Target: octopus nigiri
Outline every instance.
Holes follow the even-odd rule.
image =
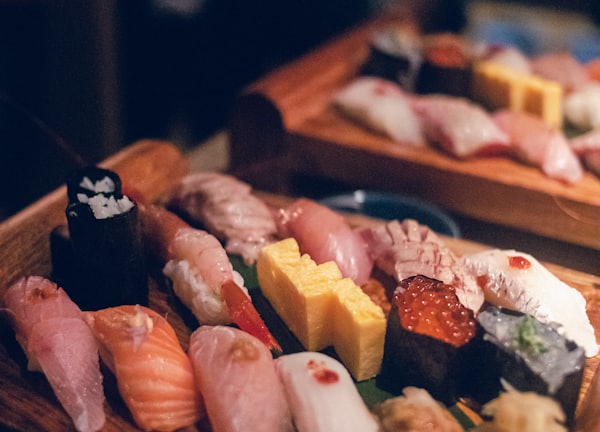
[[[143,231],[148,245],[161,261],[166,263],[163,270],[164,274],[171,279],[175,293],[192,312],[200,324],[213,325],[235,323],[243,330],[257,337],[275,351],[281,351],[280,346],[267,328],[252,302],[241,275],[234,270],[225,250],[217,238],[203,230],[193,228],[175,214],[162,207],[154,205],[140,206]]]
[[[365,242],[357,231],[353,230],[342,216],[329,208],[310,199],[300,198],[287,207],[280,210],[276,220],[280,238],[293,237],[297,240],[301,252],[309,255],[318,265],[328,261],[335,261],[343,276],[351,278],[358,286],[368,282],[373,266],[373,261],[368,255]]]
[[[253,264],[261,248],[277,240],[277,230],[272,210],[260,199],[252,193],[251,186],[229,175],[212,172],[200,172],[186,176],[170,191],[164,199],[166,207],[185,217],[194,223],[202,225],[212,234],[225,244],[227,252],[241,255],[247,264]]]
[[[560,280],[531,255],[513,250],[492,249],[463,256],[461,262],[477,279],[484,291],[486,300],[492,304],[531,315],[544,323],[555,323],[559,325],[558,332],[584,349],[587,357],[594,357],[599,350],[594,331],[586,311],[586,300],[579,291]]]
[[[148,308],[140,305],[125,305],[92,312],[84,312],[84,318],[101,346],[100,354],[103,361],[115,375],[119,391],[137,425],[144,430],[172,431],[193,424],[202,418],[205,413],[202,396],[194,386],[194,378],[191,362],[182,348],[174,330],[165,318]]]
[[[7,289],[4,295],[4,303],[16,333],[16,338],[27,356],[29,370],[40,371],[44,373],[56,396],[73,421],[75,428],[79,431],[96,431],[103,428],[105,421],[103,384],[99,363],[98,345],[92,333],[82,318],[82,313],[78,306],[72,301],[64,290],[49,280],[39,276],[32,276],[20,280]]]
[[[285,432],[294,430],[290,411],[282,385],[276,373],[274,361],[270,352],[258,339],[234,327],[224,326],[201,326],[192,333],[188,353],[194,370],[196,386],[205,398],[208,417],[214,432],[224,431]]]
[[[278,374],[284,385],[286,396],[292,410],[293,419],[298,432],[374,432],[379,431],[378,423],[368,409],[361,397],[348,371],[340,362],[329,356],[318,352],[300,352],[281,356],[275,360]]]

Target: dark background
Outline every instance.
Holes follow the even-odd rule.
[[[459,30],[464,23],[465,0],[296,0],[124,0],[38,1],[0,0],[0,181],[5,185],[0,204],[0,217],[12,213],[63,182],[64,172],[76,163],[63,147],[68,147],[91,163],[97,162],[135,140],[148,137],[168,139],[187,149],[226,125],[229,108],[241,89],[272,69],[301,55],[318,45],[391,6],[412,4],[428,30]],[[597,2],[555,0],[551,4],[556,8],[585,11],[596,16]]]

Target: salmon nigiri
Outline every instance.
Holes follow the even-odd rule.
[[[192,333],[188,353],[194,369],[196,385],[205,398],[208,417],[214,432],[231,432],[251,430],[255,432],[280,432],[293,431],[291,412],[286,399],[283,387],[275,371],[275,363],[269,350],[255,337],[234,327],[222,326],[201,326]]]
[[[84,318],[99,342],[101,359],[115,375],[119,391],[138,426],[145,430],[171,431],[193,424],[202,418],[205,412],[202,397],[195,388],[191,363],[182,348],[175,332],[167,320],[151,309],[138,305],[126,305],[84,313]]]
[[[243,330],[258,338],[272,350],[280,352],[281,348],[266,326],[253,305],[241,275],[234,270],[225,250],[217,238],[205,231],[193,228],[175,214],[160,206],[150,205],[141,207],[140,212],[144,234],[149,248],[156,254],[158,259],[166,263],[163,273],[172,280],[174,292],[179,298],[192,312],[200,324],[213,325],[235,323]]]
[[[16,338],[27,356],[29,370],[43,372],[61,404],[73,421],[74,425],[78,431],[96,431],[101,429],[105,423],[104,396],[98,354],[98,345],[90,330],[83,320],[79,307],[72,301],[64,290],[51,281],[39,276],[32,276],[20,280],[6,290],[4,297],[4,303],[16,333]]]

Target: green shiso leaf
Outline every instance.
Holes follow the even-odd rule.
[[[529,352],[535,355],[538,355],[548,351],[548,347],[544,343],[537,331],[535,318],[529,315],[525,315],[516,328],[516,342],[520,348]]]

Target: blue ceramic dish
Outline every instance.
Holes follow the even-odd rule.
[[[458,238],[461,236],[459,227],[452,217],[435,205],[407,196],[384,192],[357,190],[352,192],[326,197],[319,200],[320,203],[334,210],[348,213],[361,214],[372,217],[388,220],[416,219],[419,223],[429,226],[433,230],[439,233]]]

